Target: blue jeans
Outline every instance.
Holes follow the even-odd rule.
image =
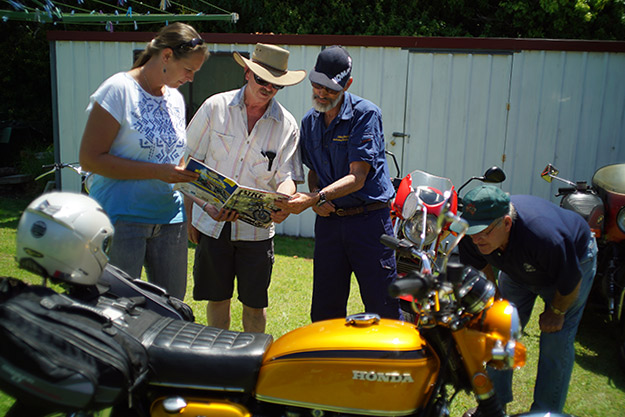
[[[141,278],[142,267],[145,266],[148,281],[164,289],[171,295],[181,300],[185,298],[187,277],[187,262],[188,242],[186,223],[166,224],[151,224],[130,222],[119,220],[114,224],[115,232],[109,252],[110,263],[121,269],[134,278]]]
[[[578,296],[572,305],[567,310],[563,327],[560,331],[552,333],[541,332],[540,336],[538,370],[534,391],[534,401],[531,407],[531,411],[562,412],[566,399],[575,358],[574,343],[577,331],[592,284],[596,270],[597,245],[595,239],[591,238],[587,252],[580,262],[582,278]],[[523,328],[529,321],[536,297],[540,296],[548,307],[556,291],[555,287],[536,287],[523,285],[513,281],[506,273],[500,272],[498,280],[498,286],[503,297],[517,306]],[[512,400],[512,371],[499,371],[489,368],[489,375],[493,381],[498,398],[504,405]]]

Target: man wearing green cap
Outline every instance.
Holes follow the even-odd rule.
[[[531,411],[562,412],[565,403],[574,360],[574,341],[596,270],[597,245],[588,225],[582,217],[541,198],[527,195],[515,195],[511,197],[497,187],[484,185],[469,191],[463,199],[464,206],[462,217],[470,224],[465,237],[459,247],[461,261],[484,271],[490,280],[496,283],[500,295],[517,306],[523,327],[528,323],[537,295],[544,299],[545,309],[540,315],[539,322],[541,333],[538,369]],[[512,371],[490,371],[499,400],[505,405],[512,400]],[[496,279],[493,268],[500,270]]]

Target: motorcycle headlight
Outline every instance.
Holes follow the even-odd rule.
[[[617,225],[621,232],[625,233],[625,207],[622,207],[617,214],[616,219],[616,221]]]
[[[423,218],[424,214],[421,212],[406,221],[403,226],[403,232],[407,239],[414,243],[420,244],[422,240],[421,236],[424,226]],[[434,242],[438,235],[439,231],[437,227],[437,218],[433,215],[427,215],[425,221],[425,234],[424,245],[428,245]]]
[[[459,289],[457,294],[460,300],[460,303],[468,313],[475,314],[483,310],[489,301],[495,294],[496,290],[494,284],[485,277],[481,272],[469,267],[464,270],[463,282]]]

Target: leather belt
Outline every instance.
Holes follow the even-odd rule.
[[[376,202],[360,206],[347,208],[340,208],[335,210],[332,214],[342,217],[347,216],[352,216],[361,214],[390,207],[390,202]]]

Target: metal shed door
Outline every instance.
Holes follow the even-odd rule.
[[[400,162],[403,176],[416,169],[424,170],[433,174],[448,177],[458,187],[471,176],[481,175],[489,166],[497,165],[503,168],[506,143],[506,132],[512,62],[512,53],[465,53],[461,51],[410,51],[409,55],[404,139],[395,134],[395,142],[403,140]]]
[[[185,84],[178,89],[185,98],[187,106],[187,119],[189,122],[195,113],[206,99],[211,96],[218,93],[240,88],[245,84],[244,71],[242,67],[236,63],[232,56],[231,52],[218,52],[211,52],[208,59],[201,68],[195,75],[194,82]],[[247,57],[249,54],[245,52],[240,53]]]

